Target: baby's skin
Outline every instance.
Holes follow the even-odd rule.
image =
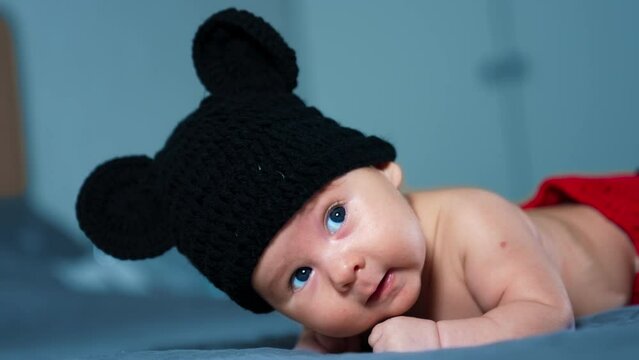
[[[570,204],[525,211],[495,194],[479,189],[453,188],[403,194],[399,191],[402,180],[402,169],[393,161],[379,166],[356,169],[336,179],[306,203],[280,231],[265,250],[253,274],[253,285],[257,292],[278,311],[302,324],[304,328],[296,347],[322,352],[360,351],[366,342],[374,351],[411,351],[475,345],[528,336],[572,327],[575,317],[625,305],[629,302],[638,261],[633,246],[625,233],[595,210],[586,206]]]

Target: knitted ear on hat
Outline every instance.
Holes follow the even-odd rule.
[[[76,213],[80,227],[99,249],[112,256],[122,259],[142,259],[158,256],[170,249],[173,245],[169,238],[163,237],[161,211],[162,205],[153,184],[153,160],[146,156],[129,156],[110,160],[97,167],[83,183],[76,204]]]
[[[198,77],[210,93],[218,95],[236,95],[241,92],[274,93],[290,92],[296,87],[298,71],[295,54],[286,44],[278,32],[262,19],[246,11],[231,8],[215,14],[199,27],[193,43],[193,59]]]

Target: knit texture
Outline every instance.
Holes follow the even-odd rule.
[[[329,182],[353,169],[395,160],[395,149],[388,142],[342,126],[313,107],[309,107],[291,91],[296,87],[298,70],[294,53],[275,30],[262,19],[248,12],[229,9],[213,15],[197,30],[193,45],[193,59],[198,77],[211,94],[201,102],[196,110],[179,123],[164,145],[153,158],[143,155],[122,157],[110,160],[97,167],[84,182],[75,205],[80,227],[98,248],[119,259],[141,259],[158,256],[175,246],[209,280],[242,307],[258,313],[271,311],[272,307],[255,292],[251,285],[252,273],[263,251],[282,226],[316,193]]]

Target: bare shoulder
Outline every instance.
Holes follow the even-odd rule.
[[[529,284],[520,288],[516,285],[524,278],[539,283],[551,284],[554,280],[532,278],[540,273],[530,269],[548,269],[545,255],[535,226],[521,208],[499,195],[490,191],[474,188],[453,188],[414,193],[411,198],[419,217],[436,214],[435,224],[430,224],[434,230],[430,233],[436,257],[444,258],[444,261],[434,260],[448,274],[454,263],[455,270],[459,269],[460,279],[480,309],[484,312],[496,307],[502,301],[520,299],[518,293],[527,291]]]
[[[434,194],[416,195],[426,199],[439,199],[438,223],[434,243],[455,253],[461,262],[464,282],[480,308],[487,311],[503,304],[515,301],[531,301],[543,304],[557,304],[564,309],[567,298],[564,287],[544,248],[537,227],[520,207],[497,194],[486,190],[470,188],[444,189]]]
[[[478,188],[461,187],[457,188],[447,188],[415,192],[406,196],[419,217],[436,214],[441,222],[457,226],[467,225],[471,222],[479,223],[487,221],[494,225],[514,217],[527,218],[524,212],[516,205],[496,193]]]
[[[527,237],[536,237],[536,228],[530,219],[520,207],[497,194],[487,190],[476,188],[449,188],[412,193],[408,198],[421,221],[425,223],[429,229],[433,229],[430,236],[447,247],[454,247],[460,252],[468,251],[473,248],[481,248],[483,252],[486,244],[493,244],[500,248],[503,244],[504,239],[525,233]]]
[[[439,202],[452,202],[454,203],[462,201],[477,201],[490,200],[508,202],[506,199],[495,193],[485,189],[470,187],[452,187],[450,188],[444,188],[424,190],[412,192],[406,196],[422,201],[425,200],[435,200]]]
[[[480,246],[483,250],[485,245],[495,245],[498,249],[504,245],[503,241],[524,235],[531,238],[537,238],[536,228],[530,219],[521,208],[498,194],[487,190],[474,188],[462,188],[458,189],[451,189],[447,195],[448,199],[442,209],[440,221],[447,231],[448,237],[471,247]]]

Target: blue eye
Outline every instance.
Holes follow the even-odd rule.
[[[293,289],[294,290],[298,290],[304,287],[310,276],[312,272],[312,268],[308,267],[301,267],[296,270],[291,278],[291,285]]]
[[[326,227],[329,232],[333,234],[339,230],[343,223],[346,215],[346,211],[344,207],[340,205],[331,208],[327,214],[326,219]]]

